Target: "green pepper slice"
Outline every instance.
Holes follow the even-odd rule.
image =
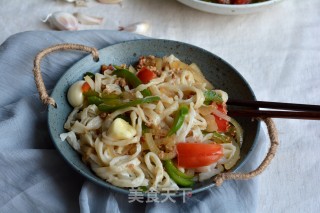
[[[134,88],[138,87],[141,83],[142,84],[141,80],[134,74],[128,70],[124,69],[116,69],[113,73],[113,75],[116,75],[118,77],[124,78],[129,85]],[[144,89],[146,90],[141,91],[141,93],[144,97],[153,95],[152,94],[148,89]]]
[[[167,169],[170,170],[171,170],[179,176],[186,179],[191,179],[195,176],[188,175],[180,171],[174,164],[172,160],[166,160],[165,163]]]
[[[122,69],[116,69],[112,74],[117,76],[118,77],[124,78],[129,85],[135,88],[136,87],[140,85],[141,84],[142,84],[141,80],[134,74],[129,71],[130,70]]]
[[[98,105],[98,109],[101,111],[106,112],[112,112],[116,110],[134,106],[145,103],[150,103],[161,100],[160,99],[160,97],[156,96],[149,96],[143,98],[125,102],[125,101],[118,99],[105,99],[104,102]]]
[[[164,166],[168,174],[172,180],[180,186],[189,187],[193,186],[194,185],[194,181],[192,180],[190,176],[188,176],[180,171],[174,166],[171,160],[168,160],[164,161]],[[177,173],[177,169],[179,172],[180,173]],[[181,173],[183,174],[181,177]],[[187,177],[189,178],[184,178]]]
[[[101,93],[101,98],[104,99],[116,99],[120,98],[121,95],[113,94],[111,94]]]
[[[149,133],[150,132],[150,128],[144,123],[146,122],[142,122],[142,134]]]
[[[215,102],[219,104],[223,103],[223,100],[221,96],[216,92],[212,90],[207,90],[209,91],[205,91],[204,94],[205,99],[204,103],[207,105],[211,104],[211,102]]]
[[[148,187],[146,186],[140,186],[139,188],[138,186],[138,191],[145,192],[149,191],[148,190]]]
[[[187,106],[185,105],[181,105],[179,108],[177,113],[174,119],[173,124],[173,125],[168,133],[168,136],[170,136],[177,132],[181,127],[183,124],[185,117],[188,113],[189,110]]]
[[[221,134],[217,132],[213,132],[213,134],[212,138],[215,142],[220,143],[230,143],[232,142],[232,138],[229,136],[222,134]]]
[[[93,104],[97,105],[97,106],[103,103],[103,100],[100,98],[96,96],[90,96],[88,97],[87,98],[88,102],[90,105]]]
[[[87,90],[89,91],[83,93],[84,96],[86,97],[97,96],[98,98],[99,94],[99,93],[91,89]]]
[[[88,91],[85,95],[87,98],[89,104],[94,104],[98,106],[99,105],[103,103],[112,104],[119,104],[121,103],[120,96],[115,94],[101,94],[102,97],[99,97],[99,93],[98,93],[94,91]]]

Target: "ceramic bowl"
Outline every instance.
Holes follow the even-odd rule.
[[[99,50],[100,60],[95,62],[90,54],[74,64],[60,79],[57,83],[51,95],[55,100],[57,104],[57,109],[49,105],[48,114],[48,121],[49,129],[53,142],[60,153],[67,162],[77,171],[82,175],[102,187],[122,193],[129,194],[129,189],[117,187],[101,179],[94,174],[87,165],[82,162],[81,157],[67,142],[61,141],[59,135],[65,131],[63,127],[68,116],[72,109],[67,100],[67,90],[73,83],[83,78],[84,72],[99,72],[101,64],[135,64],[141,55],[154,55],[158,57],[173,54],[182,61],[189,64],[193,62],[198,65],[206,77],[214,86],[227,92],[231,98],[235,98],[255,100],[255,95],[246,81],[233,67],[219,57],[208,51],[192,45],[175,41],[152,39],[143,39],[139,40],[128,41],[109,46],[103,49]],[[259,129],[259,122],[244,118],[237,118],[244,130],[244,142],[241,151],[241,158],[237,164],[232,168],[232,171],[239,170],[249,156],[254,150]],[[214,186],[213,182],[209,180],[195,185],[192,189],[193,194]],[[177,192],[174,196],[182,196],[181,192]]]
[[[198,10],[210,13],[225,15],[237,15],[254,13],[264,11],[270,8],[278,3],[282,1],[283,0],[271,0],[263,2],[257,3],[238,5],[234,5],[222,4],[207,2],[199,0],[177,0],[180,2],[188,6]]]

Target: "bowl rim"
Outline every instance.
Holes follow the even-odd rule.
[[[62,142],[59,136],[60,141],[56,142],[56,137],[51,130],[53,128],[52,125],[51,119],[55,119],[51,112],[57,109],[50,105],[49,104],[48,111],[48,115],[47,124],[49,128],[49,133],[53,143],[55,147],[59,153],[63,158],[74,170],[93,183],[112,190],[116,192],[129,195],[130,191],[130,188],[125,188],[116,186],[100,178],[101,181],[97,181],[96,179],[85,172],[81,170],[69,160],[67,158],[62,152],[58,144]],[[180,45],[184,45],[196,49],[212,56],[220,60],[236,73],[239,77],[245,84],[253,95],[253,99],[256,100],[256,97],[250,85],[240,73],[231,65],[226,61],[213,53],[201,47],[197,46],[187,43],[173,40],[163,39],[144,38],[142,39],[136,39],[118,42],[105,47],[98,50],[98,52],[105,51],[109,48],[114,46],[128,43],[143,42],[152,42],[156,41],[163,42],[174,43]],[[240,170],[242,166],[246,163],[252,154],[258,142],[257,141],[261,128],[261,124],[260,120],[257,120],[257,130],[252,145],[242,161],[234,168],[228,171],[235,172]],[[55,92],[60,82],[67,75],[71,69],[79,64],[84,60],[89,58],[92,59],[92,55],[88,55],[83,57],[79,60],[74,63],[61,75],[59,79],[56,83],[51,93],[52,94]],[[186,191],[192,193],[192,195],[206,190],[215,186],[214,182],[206,185],[190,191]],[[185,192],[177,191],[175,194],[170,194],[172,198],[181,197],[186,195]],[[148,193],[142,191],[142,197],[147,197]],[[158,192],[156,196],[164,196],[164,192]],[[98,179],[99,177],[94,174]]]
[[[182,2],[185,1],[193,2],[205,5],[210,7],[214,7],[224,9],[244,9],[261,7],[277,3],[284,0],[270,0],[263,2],[254,3],[246,4],[222,4],[211,2],[207,2],[200,0],[177,0]]]

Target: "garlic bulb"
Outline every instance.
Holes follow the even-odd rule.
[[[146,22],[136,22],[138,23],[134,23],[130,25],[124,27],[120,26],[119,29],[119,31],[124,31],[131,32],[139,34],[144,34],[149,30],[150,26],[150,24]]]
[[[121,0],[98,0],[98,2],[106,4],[115,4],[120,3],[123,1]]]
[[[80,24],[89,25],[99,25],[103,23],[104,19],[105,18],[101,17],[90,16],[83,13],[74,13],[73,15],[75,16]]]
[[[76,18],[71,14],[66,12],[56,12],[52,14],[49,14],[43,22],[48,22],[51,27],[60,30],[66,30],[71,31],[78,30],[78,22]]]

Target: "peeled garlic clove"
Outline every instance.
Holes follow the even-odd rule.
[[[49,14],[45,20],[42,21],[44,22],[48,22],[52,28],[55,28],[59,30],[66,30],[71,31],[78,30],[78,22],[76,18],[71,14],[66,12],[56,12],[52,14]]]
[[[118,140],[124,140],[133,138],[136,134],[137,133],[135,128],[132,126],[126,121],[120,118],[116,118],[112,123],[108,130],[107,134],[108,136]]]
[[[150,28],[150,24],[146,22],[139,22],[123,27],[120,26],[119,29],[119,31],[124,31],[131,32],[139,34],[145,34],[148,30]]]
[[[121,0],[98,0],[98,2],[106,4],[115,4],[120,3],[123,1]]]
[[[73,15],[77,18],[79,23],[81,24],[90,25],[99,25],[103,23],[104,19],[105,18],[99,17],[97,17],[88,15],[81,13],[74,13]]]

